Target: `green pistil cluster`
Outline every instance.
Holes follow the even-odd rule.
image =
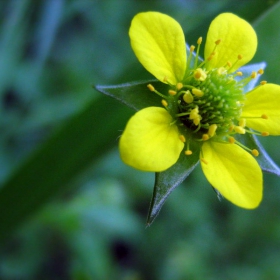
[[[185,79],[183,86],[177,94],[178,110],[177,118],[187,129],[198,134],[199,137],[208,131],[211,125],[216,125],[216,135],[224,135],[228,133],[234,125],[238,125],[244,99],[242,84],[237,82],[232,75],[227,74],[227,71],[223,68],[219,68],[208,71],[207,73],[204,69],[198,69],[190,72],[189,76]],[[197,76],[196,70],[201,72]]]

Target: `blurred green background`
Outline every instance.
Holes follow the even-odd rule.
[[[141,11],[154,10],[166,13],[178,20],[184,29],[188,44],[194,44],[199,36],[205,37],[211,20],[220,13],[226,11],[235,13],[250,22],[256,30],[259,40],[258,50],[253,62],[267,61],[267,66],[263,79],[280,84],[280,6],[277,1],[253,0],[212,0],[159,0],[155,1],[125,0],[116,1],[80,0],[5,0],[0,2],[0,92],[1,96],[0,139],[0,279],[14,280],[37,279],[122,279],[126,280],[157,279],[163,280],[204,279],[280,279],[280,200],[279,177],[265,173],[264,200],[258,209],[251,211],[240,209],[225,200],[219,201],[198,167],[170,196],[152,227],[144,228],[154,181],[154,174],[137,171],[125,166],[119,158],[117,147],[118,137],[133,111],[94,90],[91,85],[109,85],[152,78],[136,59],[130,47],[128,30],[132,16]],[[280,164],[279,136],[260,139],[276,163]]]

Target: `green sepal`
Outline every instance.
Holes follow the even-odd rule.
[[[155,176],[155,181],[153,193],[148,214],[146,226],[150,226],[157,216],[167,198],[175,188],[183,182],[190,174],[197,165],[199,161],[200,144],[198,144],[192,143],[192,155],[186,156],[183,151],[180,156],[176,164],[171,167],[165,171],[156,173]]]
[[[274,161],[273,161],[255,135],[248,133],[247,133],[243,135],[235,135],[235,138],[242,143],[242,144],[251,149],[256,149],[259,151],[259,155],[255,158],[263,171],[280,176],[280,169]]]
[[[148,84],[152,84],[156,90],[166,95],[169,88],[169,85],[163,83],[156,80],[150,80],[148,81],[144,81],[127,83],[118,85],[108,86],[103,86],[99,85],[95,86],[96,90],[104,94],[116,99],[122,103],[133,109],[137,111],[142,109],[146,107],[154,106],[158,106],[162,107],[161,102],[162,98],[153,92],[150,91],[147,87]]]
[[[280,169],[277,165],[271,158],[265,150],[263,146],[261,144],[256,136],[249,133],[247,133],[241,137],[240,136],[240,140],[242,137],[242,142],[243,144],[251,149],[257,149],[259,152],[259,156],[255,157],[263,171],[274,174],[278,176],[280,176]]]

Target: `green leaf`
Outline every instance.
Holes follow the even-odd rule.
[[[131,112],[122,106],[118,106],[114,100],[103,96],[91,102],[83,111],[78,113],[67,121],[52,137],[32,154],[10,177],[3,185],[0,190],[0,240],[8,236],[20,224],[38,210],[47,202],[67,187],[72,180],[81,173],[108,150],[116,145],[116,140],[119,135],[119,131],[125,124]]]
[[[167,198],[175,188],[185,180],[197,165],[199,161],[200,145],[194,146],[195,142],[191,146],[193,154],[189,156],[187,156],[182,152],[177,163],[167,170],[163,172],[156,173],[155,178],[155,182],[153,194],[148,214],[147,222],[147,226],[150,226],[151,224],[157,216],[160,210]]]
[[[163,94],[167,94],[169,86],[163,83],[156,80],[151,80],[147,81],[144,81],[127,83],[118,85],[108,86],[104,86],[98,85],[94,87],[102,93],[116,99],[127,106],[132,108],[137,111],[146,107],[155,106],[161,106],[161,97],[154,93],[150,91],[147,87],[148,84],[152,84],[155,88],[155,89]]]

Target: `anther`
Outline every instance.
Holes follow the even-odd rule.
[[[184,135],[180,135],[179,138],[184,144],[186,141],[186,139]]]
[[[177,94],[177,92],[173,90],[169,90],[168,93],[173,96]]]
[[[203,134],[202,136],[202,140],[205,141],[209,140],[209,135],[207,134]]]
[[[187,156],[192,154],[192,151],[190,150],[186,150],[185,152],[185,156],[186,154]]]
[[[269,132],[261,132],[261,135],[264,136],[269,136]]]
[[[161,102],[164,107],[167,107],[168,105],[167,101],[163,99]]]
[[[259,69],[257,73],[261,75],[265,72],[264,71],[263,69]]]
[[[196,80],[203,81],[207,78],[207,74],[206,73],[203,69],[199,68],[197,68],[194,72],[194,77]]]
[[[244,127],[246,126],[246,119],[242,118],[239,120],[239,126]]]
[[[235,75],[239,76],[243,76],[243,73],[240,71],[239,71],[235,73],[237,74]]]
[[[208,164],[208,162],[203,158],[199,159],[201,160],[201,162],[205,163],[203,164]]]
[[[253,79],[256,78],[257,74],[257,73],[258,72],[254,71],[252,72],[250,77]]]
[[[234,144],[235,140],[235,138],[231,136],[228,138],[228,140],[230,144]]]
[[[217,124],[213,124],[209,126],[208,133],[209,137],[213,137],[217,129]]]
[[[179,84],[178,82],[176,86],[177,90],[181,90],[183,87],[183,85],[180,81]]]
[[[204,94],[204,92],[198,89],[194,88],[193,90],[192,88],[192,93],[197,97],[202,97]]]
[[[227,66],[230,67],[232,66],[232,63],[229,61],[227,61]]]
[[[202,42],[202,37],[199,37],[198,41],[197,39],[197,43],[199,46]]]
[[[150,91],[154,92],[155,90],[155,88],[150,84],[147,85],[147,86]]]
[[[195,50],[195,46],[191,45],[190,48],[190,52],[193,52]]]
[[[257,157],[259,154],[258,150],[254,149],[251,151],[252,154]]]
[[[261,118],[266,119],[268,119],[268,116],[266,114],[262,114],[261,117]]]
[[[239,59],[237,60],[241,60],[243,57],[243,56],[239,54],[237,58]]]
[[[187,91],[186,92],[183,96],[183,100],[187,103],[189,104],[193,102],[194,97],[193,96],[190,92],[189,90]]]
[[[217,39],[219,40],[215,41],[215,44],[218,45],[220,44],[221,40],[222,39]]]
[[[268,82],[266,81],[261,81],[260,84],[262,85],[264,85]]]
[[[244,128],[240,126],[235,126],[234,129],[236,133],[241,134],[245,134],[245,132],[246,132]]]

